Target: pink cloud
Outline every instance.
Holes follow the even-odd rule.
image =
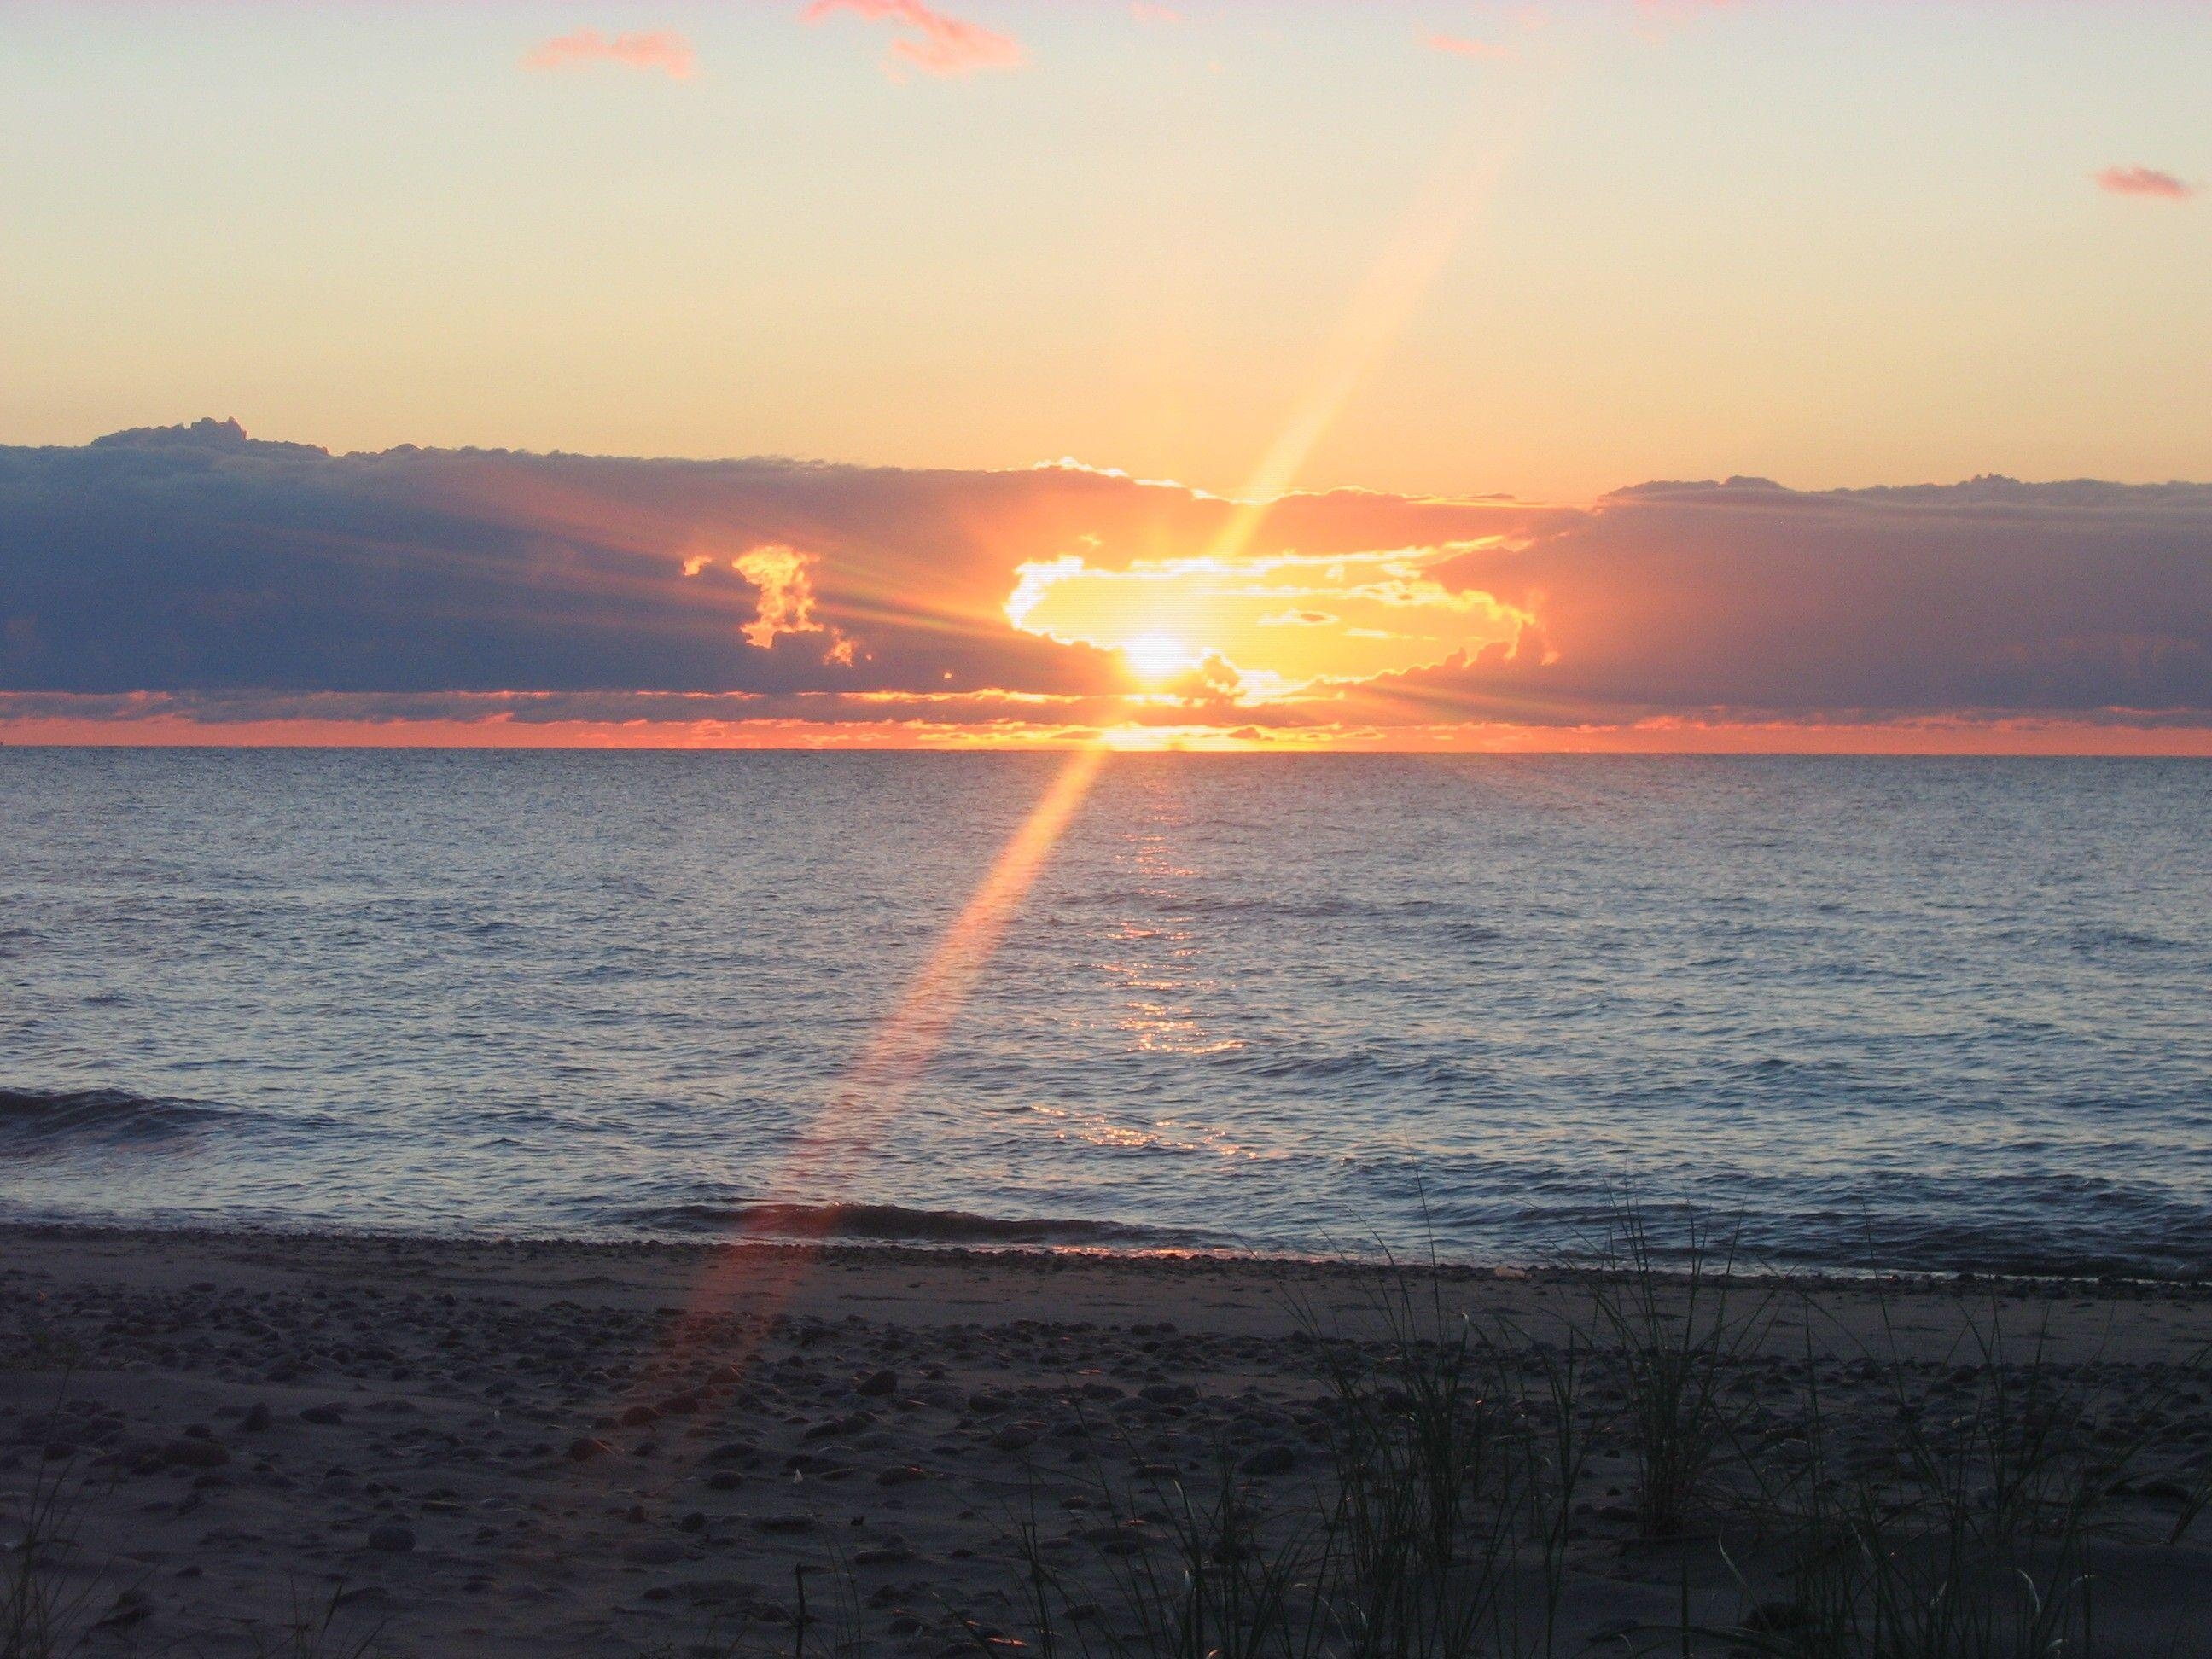
[[[2103,169],[2094,176],[2100,189],[2114,195],[2178,201],[2189,199],[2198,194],[2198,188],[2163,170],[2140,166],[2115,166]]]
[[[1425,44],[1431,51],[1468,58],[1491,60],[1508,58],[1514,56],[1510,48],[1478,40],[1438,32],[1427,36]]]
[[[605,62],[644,72],[659,72],[678,81],[691,78],[696,67],[693,48],[683,35],[665,31],[620,33],[611,38],[588,27],[543,43],[523,58],[523,68],[537,71],[553,71]]]
[[[896,73],[902,64],[936,76],[957,76],[986,70],[1007,70],[1020,67],[1026,59],[1022,45],[1010,37],[934,10],[919,0],[811,0],[802,14],[803,21],[813,24],[839,11],[850,11],[871,21],[888,21],[903,32],[890,47],[887,68]]]

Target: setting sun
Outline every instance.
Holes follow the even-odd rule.
[[[1194,665],[1196,659],[1180,640],[1163,631],[1148,631],[1127,642],[1121,649],[1132,669],[1141,678],[1150,680],[1164,679]]]

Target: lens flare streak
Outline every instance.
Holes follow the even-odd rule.
[[[804,1177],[836,1147],[869,1139],[899,1113],[908,1092],[942,1045],[1037,877],[1087,795],[1109,751],[1095,745],[1075,750],[1000,854],[915,977],[835,1091],[826,1107],[787,1155],[764,1198],[804,1190]],[[826,1212],[816,1231],[794,1239],[788,1226],[778,1229],[776,1239],[802,1247],[765,1251],[745,1249],[761,1231],[749,1225],[718,1259],[692,1297],[687,1313],[691,1317],[720,1310],[738,1294],[757,1315],[771,1315],[790,1297],[808,1269],[822,1231],[830,1225]]]

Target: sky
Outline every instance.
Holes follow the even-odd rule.
[[[721,0],[721,4],[0,0],[0,738],[9,741],[1030,744],[2212,752],[2212,4],[2203,0],[1229,0],[1169,5],[1108,0]]]

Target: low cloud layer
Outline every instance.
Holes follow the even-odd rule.
[[[1641,486],[1582,508],[1328,491],[1253,509],[1197,491],[1070,465],[1002,472],[901,471],[766,459],[702,462],[412,449],[335,458],[308,446],[252,442],[227,422],[121,434],[82,448],[0,449],[0,720],[377,722],[921,723],[938,727],[1079,729],[1121,725],[1317,733],[1504,725],[1545,729],[1667,721],[2063,720],[2142,728],[2212,728],[2212,486],[2012,483],[1806,494],[1755,481]],[[1112,645],[1181,619],[1190,671],[1149,684]],[[1014,625],[1043,571],[1099,620],[1089,635]],[[1247,617],[1249,647],[1315,669],[1260,672],[1204,625],[1208,616]],[[1117,612],[1154,593],[1160,615]]]
[[[1949,714],[2212,722],[2212,486],[2034,485],[1991,478],[1959,486],[1801,494],[1759,481],[1647,486],[1611,497],[1592,514],[1525,545],[1470,551],[1433,574],[1446,585],[1481,591],[1533,618],[1512,641],[1358,688],[1356,699],[1382,704],[1375,717],[1412,720],[1425,710],[1520,722],[1575,723],[1671,717],[1806,720],[1916,718]]]

